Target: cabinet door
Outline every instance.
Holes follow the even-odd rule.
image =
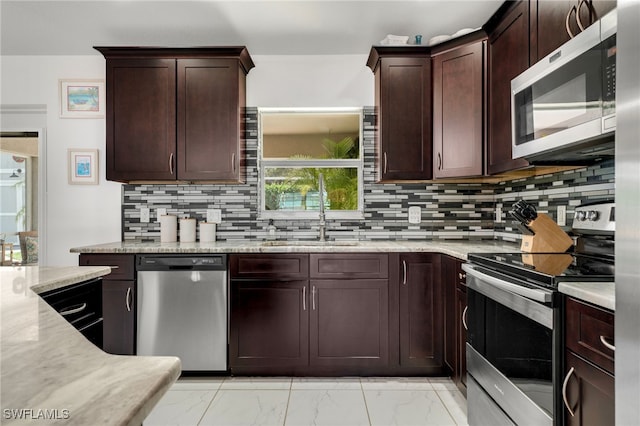
[[[556,0],[552,1],[544,0],[534,0],[530,2],[531,14],[531,65],[548,55],[570,39],[570,36],[566,29],[567,23],[573,35],[577,35],[580,31],[575,11],[572,11],[572,7],[580,7],[579,14],[579,19],[582,25],[586,28],[616,6],[616,1],[602,0]],[[567,21],[567,14],[571,15]]]
[[[135,282],[131,280],[125,280],[121,281],[117,280],[104,279],[102,289],[103,333],[103,350],[111,354],[128,355],[135,355],[135,308],[136,304],[135,297]]]
[[[240,173],[240,163],[241,115],[244,104],[244,93],[240,96],[241,89],[244,85],[244,73],[240,72],[237,59],[179,59],[177,63],[177,161],[178,178],[182,180],[210,180],[239,181]]]
[[[457,331],[456,335],[458,340],[456,345],[457,351],[456,359],[457,367],[457,373],[453,380],[460,386],[466,387],[467,376],[466,363],[466,341],[467,337],[466,314],[467,304],[466,287],[459,284],[456,289],[456,317]]]
[[[379,163],[381,180],[397,180],[432,179],[432,158],[431,101],[431,66],[429,58],[395,57],[381,58],[381,66],[375,78],[380,81],[378,85],[379,99]]]
[[[268,373],[268,367],[304,366],[308,364],[309,347],[308,332],[309,323],[307,281],[278,281],[257,280],[253,281],[231,281],[230,348],[229,360],[231,369],[238,367],[252,366],[265,367],[264,373]]]
[[[176,65],[174,59],[108,59],[106,63],[106,176],[108,180],[122,181],[141,180],[175,180],[176,118],[175,102],[176,84]]]
[[[443,312],[442,293],[438,267],[439,257],[429,254],[401,254],[400,259],[400,265],[400,364],[404,366],[418,366],[439,367],[443,366]]]
[[[449,256],[441,255],[441,270],[444,301],[444,360],[445,364],[449,369],[454,379],[458,376],[457,367],[457,349],[458,339],[457,335],[458,329],[457,318],[456,314],[457,310],[456,285],[457,281],[456,274],[456,260]]]
[[[514,7],[509,11],[495,29],[489,36],[488,61],[488,121],[487,174],[495,174],[527,166],[527,162],[522,159],[512,160],[511,95],[511,80],[529,67],[529,15],[528,2],[516,2]]]
[[[388,280],[377,279],[361,280],[310,280],[311,293],[310,330],[310,365],[315,366],[352,366],[357,367],[388,366]]]
[[[571,352],[567,350],[566,363],[566,372],[573,370],[568,380],[565,393],[566,399],[574,414],[572,417],[565,405],[564,411],[566,425],[615,425],[615,381],[614,377]]]
[[[433,178],[475,176],[482,175],[483,170],[484,116],[484,59],[485,41],[480,41],[433,57],[433,97],[434,101],[433,112]]]

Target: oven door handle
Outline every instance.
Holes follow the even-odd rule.
[[[474,290],[518,313],[544,326],[549,329],[553,329],[553,309],[539,302],[550,301],[552,294],[543,290],[532,289],[525,287],[499,279],[479,271],[469,264],[462,264],[463,270],[467,272],[467,288]]]
[[[471,265],[463,264],[462,268],[468,273],[483,281],[500,288],[530,299],[540,302],[547,303],[551,301],[551,293],[538,289],[531,288],[508,282],[481,272],[473,268]]]

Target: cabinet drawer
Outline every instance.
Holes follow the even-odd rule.
[[[309,273],[309,259],[307,254],[248,254],[244,255],[230,255],[230,274],[232,279],[249,279],[260,278],[283,279],[296,279],[307,278]]]
[[[79,261],[79,266],[108,266],[112,268],[112,272],[107,277],[112,280],[124,280],[135,279],[135,255],[107,254],[80,254]]]
[[[334,279],[349,278],[363,278],[384,279],[388,278],[388,254],[348,254],[342,253],[340,254],[310,254],[310,273],[312,278]]]
[[[614,346],[614,314],[608,311],[588,305],[567,297],[566,302],[566,345],[569,349],[613,374],[614,370],[614,350],[608,348],[605,342]]]

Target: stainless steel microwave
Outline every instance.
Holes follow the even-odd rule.
[[[613,156],[616,121],[615,113],[616,45],[617,15],[615,9],[511,81],[512,133],[512,158],[524,158],[533,164],[573,163],[589,161]]]

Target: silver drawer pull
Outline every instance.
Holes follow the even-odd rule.
[[[312,286],[312,310],[316,310],[315,298],[316,292],[316,287],[314,286]]]
[[[468,327],[466,319],[467,319],[468,306],[465,306],[465,307],[462,314],[462,323],[465,330],[468,330]]]
[[[128,312],[131,312],[131,302],[130,297],[131,299],[131,287],[129,287],[127,288],[126,299],[126,308]]]
[[[405,285],[407,284],[407,264],[405,260],[402,260],[403,270],[403,277],[402,284]]]
[[[83,311],[87,306],[86,302],[78,305],[74,305],[59,312],[61,315],[66,316],[74,314]]]
[[[610,350],[615,351],[615,345],[612,344],[607,341],[607,338],[601,335],[600,338],[601,343]]]
[[[562,388],[562,395],[565,406],[572,417],[576,416],[574,412],[571,408],[568,402],[568,399],[566,393],[567,388],[569,380],[571,376],[574,372],[574,367],[571,367],[564,380]]]
[[[303,311],[306,311],[306,286],[307,285],[303,286],[303,292],[302,299],[303,307]]]

